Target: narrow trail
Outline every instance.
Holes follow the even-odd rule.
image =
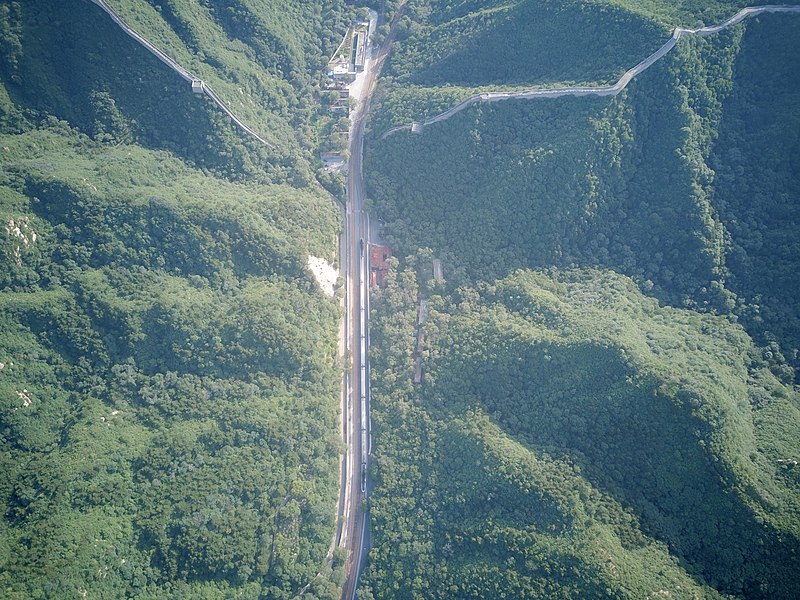
[[[110,5],[104,0],[89,0],[108,14],[115,23],[126,33],[144,47],[166,65],[175,71],[185,80],[189,82],[193,92],[196,88],[202,93],[209,97],[219,108],[225,112],[238,127],[261,143],[272,149],[277,148],[239,119],[205,82],[184,68],[130,27]]]
[[[535,88],[509,92],[485,92],[473,95],[444,112],[421,122],[411,123],[389,129],[380,136],[382,140],[399,131],[408,130],[419,134],[425,126],[448,119],[459,112],[479,102],[492,102],[513,99],[529,99],[552,98],[570,95],[575,96],[614,96],[620,93],[634,77],[646,70],[668,53],[684,35],[698,35],[703,37],[717,33],[750,17],[765,13],[800,13],[800,6],[780,5],[766,5],[762,6],[744,8],[727,20],[718,25],[692,29],[676,27],[670,39],[656,51],[634,67],[625,72],[615,84],[607,86],[577,86],[545,89]]]

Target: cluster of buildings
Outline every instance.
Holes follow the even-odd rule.
[[[348,31],[338,48],[329,61],[327,71],[328,79],[324,89],[330,92],[336,92],[338,96],[331,104],[329,110],[334,116],[343,117],[349,117],[351,108],[349,86],[355,79],[358,73],[363,72],[366,62],[368,41],[370,33],[370,22],[360,22],[354,24]],[[324,168],[329,171],[339,171],[346,162],[341,152],[321,152],[320,157]],[[334,131],[335,136],[343,135],[346,141],[348,131]]]
[[[328,76],[335,81],[352,82],[358,73],[363,72],[365,65],[370,23],[364,22],[355,25],[348,31],[339,47],[332,57],[328,64]]]
[[[342,116],[349,117],[350,105],[350,99],[349,90],[346,88],[343,89],[329,83],[325,89],[328,91],[335,91],[338,93],[338,97],[331,105],[330,110],[332,114]]]

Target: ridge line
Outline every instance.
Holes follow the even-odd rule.
[[[266,140],[237,117],[225,102],[221,100],[213,90],[202,80],[187,70],[140,34],[130,27],[118,13],[104,0],[89,0],[108,14],[111,18],[122,30],[169,67],[175,71],[185,80],[190,82],[194,91],[195,85],[218,106],[241,129],[271,149],[275,150],[276,146]]]

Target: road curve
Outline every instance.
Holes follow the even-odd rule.
[[[800,6],[784,5],[766,5],[743,8],[732,17],[720,24],[694,29],[676,27],[671,38],[656,51],[634,67],[625,72],[615,84],[607,86],[577,86],[545,89],[537,88],[508,92],[485,92],[473,95],[442,113],[421,122],[403,125],[389,129],[380,136],[382,140],[397,132],[408,129],[418,133],[426,126],[445,120],[474,104],[481,102],[490,102],[514,99],[531,99],[560,97],[569,95],[578,96],[592,95],[597,96],[615,96],[623,90],[634,77],[646,70],[668,53],[676,44],[680,38],[686,35],[698,35],[703,37],[717,33],[750,17],[763,13],[800,13]]]
[[[184,68],[128,25],[115,10],[104,0],[89,0],[108,14],[115,23],[127,34],[154,55],[162,62],[176,72],[185,80],[191,84],[198,83],[202,92],[206,95],[241,129],[267,147],[275,150],[275,146],[266,140],[238,118],[226,104],[213,91],[207,84]]]

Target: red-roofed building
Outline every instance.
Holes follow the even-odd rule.
[[[384,279],[389,268],[388,261],[392,255],[391,250],[388,246],[374,245],[370,245],[370,282],[372,287],[383,287]]]

